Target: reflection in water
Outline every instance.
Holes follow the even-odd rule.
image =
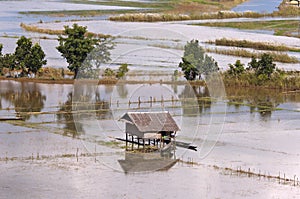
[[[125,84],[118,84],[116,87],[117,91],[119,96],[123,99],[127,98],[128,95],[128,91]]]
[[[241,105],[242,106],[249,105],[250,113],[258,112],[260,114],[261,118],[263,121],[267,121],[271,118],[272,112],[278,105],[287,101],[289,97],[289,96],[285,95],[281,92],[277,92],[276,90],[256,89],[250,89],[242,88],[244,89],[234,88],[228,88],[227,91],[228,100],[228,104],[229,106],[234,105],[234,106],[238,112],[239,109]]]
[[[30,119],[31,115],[34,115],[29,113],[35,112],[39,112],[43,109],[46,98],[46,96],[41,94],[41,93],[37,84],[31,84],[24,82],[20,84],[21,88],[16,88],[15,85],[9,83],[8,86],[7,84],[8,88],[5,93],[1,93],[1,97],[13,105],[17,114],[21,114],[19,115],[26,120]],[[38,114],[34,114],[36,118],[37,116],[38,118]]]
[[[125,173],[151,172],[163,170],[167,170],[173,166],[175,165],[178,160],[171,157],[176,156],[172,153],[164,154],[159,152],[151,153],[143,153],[125,152],[125,159],[123,160],[118,160],[119,163],[121,167]]]
[[[91,87],[83,84],[78,84],[74,86],[74,91],[68,93],[67,101],[63,104],[60,107],[57,117],[59,121],[65,123],[64,130],[64,134],[70,134],[74,137],[85,133],[84,128],[84,121],[92,121],[108,119],[112,119],[112,114],[110,110],[110,103],[100,98],[100,94],[97,89]]]
[[[210,110],[212,103],[210,96],[209,91],[207,87],[199,86],[192,86],[186,85],[183,90],[181,94],[178,96],[183,99],[182,104],[183,114],[186,115],[194,116],[198,115],[198,112],[201,113],[205,112]]]
[[[64,135],[65,135],[71,134],[73,138],[80,134],[83,133],[83,129],[82,124],[78,123],[79,124],[75,124],[74,120],[74,116],[72,112],[72,102],[73,96],[71,91],[68,95],[67,101],[63,104],[61,105],[57,115],[57,119],[65,124],[64,129]]]

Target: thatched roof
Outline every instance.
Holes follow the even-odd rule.
[[[122,116],[120,120],[130,123],[136,126],[140,132],[149,132],[170,131],[177,131],[180,129],[179,128],[169,112],[129,112]]]

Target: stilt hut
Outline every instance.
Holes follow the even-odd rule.
[[[126,139],[126,143],[128,142],[132,143],[132,150],[134,143],[141,145],[145,148],[145,144],[149,145],[153,144],[159,148],[165,147],[163,146],[171,142],[175,139],[176,132],[180,130],[175,121],[172,117],[169,112],[128,112],[122,116],[120,120],[126,123],[125,129]],[[126,146],[127,149],[127,143]]]

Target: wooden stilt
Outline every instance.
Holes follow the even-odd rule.
[[[133,135],[131,135],[132,145],[131,149],[133,152],[134,144],[134,139]]]
[[[160,149],[162,145],[162,135],[160,133]]]
[[[127,152],[128,148],[128,134],[126,132],[126,148],[125,148]]]

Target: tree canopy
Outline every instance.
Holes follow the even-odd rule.
[[[258,60],[257,59],[253,57],[251,61],[248,65],[250,70],[251,69],[254,70],[257,76],[267,76],[267,78],[270,78],[271,74],[274,72],[276,65],[277,64],[273,63],[273,58],[270,54],[266,53],[264,53],[261,58],[262,59]]]
[[[21,76],[22,74],[23,76],[27,74],[32,73],[36,74],[39,69],[48,62],[45,59],[45,54],[40,45],[37,43],[33,45],[33,44],[30,38],[26,38],[25,36],[21,36],[16,42],[17,46],[14,53],[9,53],[4,55],[3,56],[1,51],[3,46],[0,43],[0,68],[6,68],[10,70],[10,71],[15,69],[20,70],[22,70]]]
[[[237,77],[238,77],[245,71],[244,64],[242,64],[240,60],[236,60],[235,64],[229,64],[229,68],[228,72],[229,74],[234,76]]]
[[[92,67],[90,60],[96,60],[95,66],[98,68],[100,66],[101,62],[105,62],[110,60],[110,53],[107,51],[111,49],[103,43],[105,41],[100,38],[95,38],[92,34],[88,34],[87,27],[80,26],[75,23],[72,27],[66,26],[64,32],[66,36],[60,35],[58,38],[59,44],[56,48],[62,55],[66,60],[68,64],[68,70],[75,72],[74,78],[76,78],[80,69],[88,69]],[[87,57],[90,61],[85,61]],[[94,49],[96,52],[91,53]]]
[[[199,41],[197,40],[192,40],[186,44],[184,48],[184,54],[182,58],[182,60],[179,64],[179,66],[182,70],[184,73],[185,78],[188,80],[195,80],[197,76],[201,77],[201,74],[207,75],[218,70],[219,70],[217,62],[210,56],[206,55],[204,49],[199,45]]]

